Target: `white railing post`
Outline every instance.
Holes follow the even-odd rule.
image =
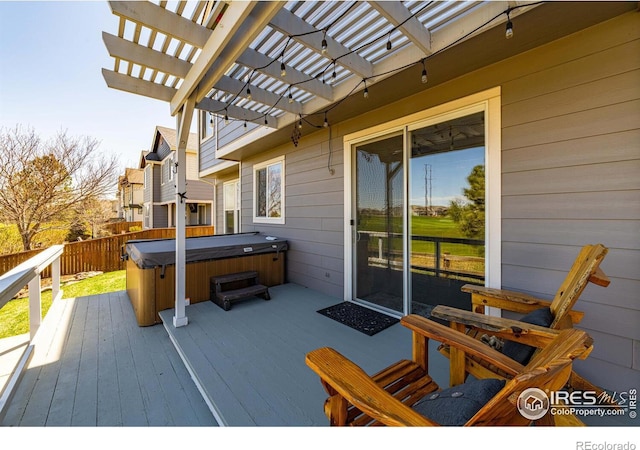
[[[40,326],[42,318],[41,297],[41,275],[39,273],[28,282],[29,297],[29,308],[30,340],[34,339],[36,333]]]
[[[56,300],[60,292],[61,270],[60,259],[58,256],[53,262],[51,266],[52,282],[52,301]]]

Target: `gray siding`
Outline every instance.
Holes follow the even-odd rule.
[[[287,253],[288,281],[295,282],[333,296],[343,297],[343,266],[344,262],[343,233],[343,165],[342,136],[334,138],[332,145],[333,176],[328,171],[329,144],[326,140],[326,133],[320,132],[301,140],[297,148],[291,144],[284,146],[285,160],[285,225],[253,224],[252,205],[253,164],[275,157],[280,152],[274,152],[262,155],[258,159],[242,162],[242,230],[269,233],[289,240],[290,249]]]
[[[168,205],[154,205],[152,210],[153,214],[153,228],[164,228],[168,227]]]
[[[236,120],[231,120],[226,126],[223,119],[218,119],[218,145],[222,147],[250,132],[258,128],[259,125],[249,122],[245,129],[244,122]]]
[[[503,286],[550,298],[554,295],[582,245],[601,242],[610,250],[601,267],[613,281],[608,288],[590,285],[583,293],[576,307],[586,313],[581,325],[595,338],[595,349],[586,361],[577,363],[577,369],[584,375],[605,387],[621,389],[639,385],[640,377],[637,349],[640,338],[640,307],[637,294],[640,290],[640,115],[640,37],[637,14],[633,13],[577,34],[526,55],[513,59],[514,64],[526,64],[530,71],[503,83],[503,183]]]
[[[216,140],[214,136],[204,141],[201,142],[199,152],[199,170],[202,171],[208,170],[220,161],[216,159]]]
[[[153,201],[160,201],[161,195],[161,174],[162,166],[159,164],[153,164]]]
[[[502,87],[502,287],[552,298],[582,245],[601,242],[610,250],[601,268],[612,278],[610,287],[588,286],[575,308],[587,313],[581,325],[596,338],[596,349],[589,358],[576,364],[582,374],[601,386],[619,391],[640,384],[640,305],[638,299],[640,281],[640,15],[632,12],[437,86],[429,86],[425,91],[333,126],[332,161],[335,172],[332,176],[327,169],[330,147],[326,130],[303,136],[297,149],[290,142],[242,162],[242,231],[258,230],[288,239],[291,250],[287,253],[289,280],[341,298],[343,289],[343,233],[346,219],[343,215],[343,145],[343,135],[496,86]],[[252,218],[253,164],[285,154],[286,223],[282,225],[253,224]]]
[[[213,186],[209,183],[203,181],[195,180],[187,180],[187,198],[190,200],[196,200],[213,201],[214,194],[214,190]]]

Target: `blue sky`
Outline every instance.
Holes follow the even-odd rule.
[[[32,127],[44,140],[65,129],[70,136],[89,136],[99,140],[101,151],[117,154],[122,167],[137,167],[141,151],[149,148],[156,125],[175,128],[175,118],[171,116],[168,103],[108,88],[102,76],[101,68],[113,69],[113,61],[102,41],[102,31],[117,35],[118,18],[112,14],[106,1],[52,1],[48,2],[0,1],[0,128],[12,128],[16,126]]]

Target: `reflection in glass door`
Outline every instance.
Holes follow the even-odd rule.
[[[403,136],[402,133],[359,145],[355,149],[355,195],[354,274],[354,298],[396,312],[403,312],[403,227],[404,211]]]
[[[460,288],[467,283],[484,284],[485,222],[485,139],[484,112],[473,114],[410,131],[411,152],[409,164],[409,228],[411,312],[427,316],[434,305],[441,304],[470,310],[470,299]]]

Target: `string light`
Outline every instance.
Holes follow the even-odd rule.
[[[243,125],[245,129],[246,127],[247,129],[247,121],[245,120]]]
[[[248,101],[249,100],[253,99],[252,98],[252,96],[250,88],[247,88],[246,93]]]
[[[327,46],[326,33],[326,28],[323,33],[323,37],[321,45],[321,53],[324,55],[326,55],[328,50],[327,51],[328,44]]]
[[[228,125],[229,121],[228,112],[227,114],[227,110],[225,107],[225,112],[224,121],[225,125]]]
[[[214,121],[213,117],[214,117],[213,113],[210,113],[210,120],[209,122],[212,127],[214,123]]]
[[[427,72],[425,63],[424,59],[420,62],[422,62],[423,68],[421,76],[421,82],[424,84],[426,84],[428,80],[427,76]]]
[[[510,19],[510,10],[507,10],[507,21],[505,34],[505,38],[510,40],[513,36],[513,25],[511,20]]]
[[[511,7],[487,21],[473,30],[441,49],[437,52],[429,56],[432,57],[451,47],[489,24],[503,14],[507,14],[507,21],[505,33],[505,38],[510,40],[513,36],[513,24],[510,18],[510,13],[514,10],[518,9],[523,6]],[[429,57],[388,71],[378,75],[385,75],[403,70],[419,63],[422,64],[421,83],[427,83],[428,79],[425,61]],[[331,82],[335,82],[337,78],[336,70],[336,60],[345,57],[359,49],[378,41],[382,37],[378,37],[371,41],[362,45],[357,49],[333,59],[329,64],[333,64],[333,69],[331,77]],[[327,115],[328,111],[334,108],[353,93],[353,89],[351,92],[335,104],[330,108],[324,111],[324,121],[323,126],[328,129],[329,125]],[[327,28],[322,30],[323,36],[321,47],[323,56],[328,53],[327,39],[326,38]],[[280,66],[282,78],[286,76],[286,67],[284,63],[284,50],[275,60],[282,58]],[[391,37],[389,32],[386,46],[388,51],[392,49]],[[366,84],[366,79],[363,79],[365,86],[363,94],[365,98],[368,98],[368,88]],[[293,84],[289,86],[288,98],[290,104],[294,101],[290,90]],[[302,115],[299,114],[298,128],[302,128]],[[225,125],[229,120],[226,106],[225,109]],[[311,78],[320,78],[324,72],[320,71],[317,75]],[[250,88],[247,88],[247,97],[251,100]],[[268,125],[267,115],[265,113],[264,118],[265,125]],[[540,1],[525,5],[530,6],[544,2]],[[213,112],[211,112],[211,118],[210,122],[213,126]],[[249,83],[251,79],[251,74],[246,75]],[[237,94],[235,98],[227,103],[229,104],[241,94]],[[294,83],[295,84],[300,84],[305,82],[307,80]],[[296,36],[288,36],[289,40]],[[327,69],[323,69],[325,74]],[[247,126],[245,118],[245,127]]]

